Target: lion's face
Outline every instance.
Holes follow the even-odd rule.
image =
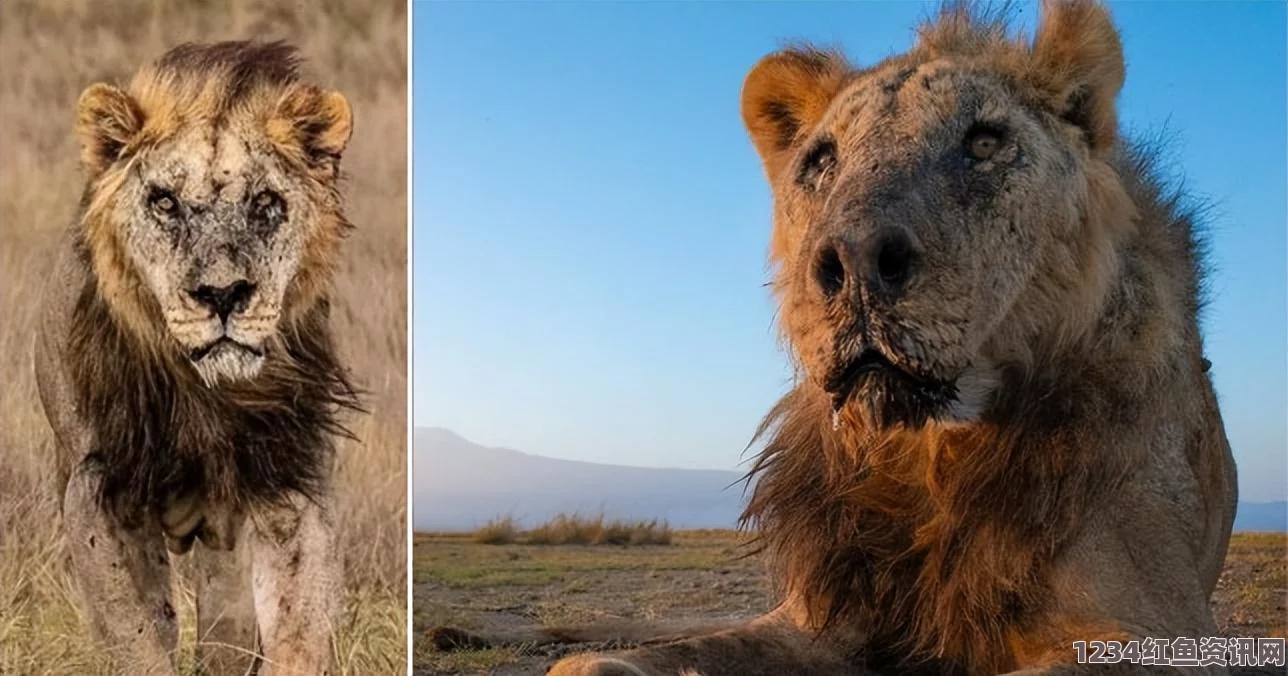
[[[342,225],[334,190],[334,163],[349,134],[350,116],[342,96],[309,88],[281,89],[226,106],[217,114],[203,111],[180,114],[174,100],[184,92],[147,90],[142,97],[97,84],[82,97],[82,128],[91,172],[98,171],[87,226],[101,288],[111,297],[118,289],[102,277],[135,279],[136,299],[115,299],[119,313],[144,313],[208,384],[256,377],[285,320],[316,299],[317,278]],[[115,133],[126,138],[101,158],[103,135]]]
[[[119,186],[111,213],[131,265],[140,273],[161,314],[165,327],[206,380],[254,377],[262,361],[265,348],[278,329],[287,289],[294,279],[315,218],[307,186],[283,167],[263,133],[252,129],[212,129],[203,125],[186,129],[140,155]]]
[[[1024,83],[1024,55],[1009,52],[992,60],[923,51],[891,59],[867,70],[854,70],[833,54],[794,50],[766,57],[750,75],[744,90],[744,116],[770,173],[776,204],[774,247],[782,327],[804,372],[832,398],[834,410],[852,409],[875,427],[976,420],[986,408],[997,383],[997,364],[1023,359],[1035,340],[1066,331],[1055,317],[1069,314],[1068,303],[1083,303],[1088,277],[1098,275],[1107,238],[1086,223],[1096,197],[1088,187],[1095,144],[1079,116],[1094,93],[1074,93],[1076,111],[1049,105]]]

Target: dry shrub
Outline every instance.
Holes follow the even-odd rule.
[[[629,540],[626,544],[635,545],[670,545],[672,541],[672,531],[666,522],[659,523],[656,519],[645,522],[636,522],[633,527],[629,529]]]
[[[603,518],[588,519],[575,514],[558,514],[549,521],[527,532],[524,538],[525,543],[541,545],[588,545],[598,538],[603,530]]]
[[[473,539],[478,544],[510,544],[516,541],[519,531],[513,518],[508,516],[501,518],[496,518],[488,521],[485,525],[474,532]]]
[[[317,0],[302,4],[268,0],[188,1],[132,0],[3,0],[0,9],[0,235],[0,674],[100,674],[108,668],[89,638],[76,606],[77,591],[66,569],[58,524],[58,503],[45,481],[53,473],[51,435],[37,399],[30,358],[41,290],[48,280],[57,232],[71,224],[83,184],[73,130],[76,98],[87,85],[97,81],[123,82],[139,66],[181,42],[247,38],[286,39],[301,49],[307,77],[345,92],[355,110],[355,133],[343,162],[348,215],[358,228],[345,246],[345,264],[336,284],[336,329],[343,355],[367,394],[368,415],[353,418],[350,425],[361,441],[341,445],[338,478],[342,550],[348,582],[346,609],[335,648],[336,672],[359,674],[405,673],[406,300],[406,111],[407,33],[405,0]],[[179,581],[180,606],[191,595]]]
[[[591,518],[560,513],[545,523],[530,530],[519,532],[513,517],[493,519],[473,534],[474,541],[483,544],[569,545],[670,545],[672,540],[672,533],[669,525],[656,519],[635,521],[621,520],[608,521],[602,516]]]

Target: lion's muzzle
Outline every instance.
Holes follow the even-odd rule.
[[[257,375],[264,359],[266,340],[275,328],[277,313],[268,311],[259,297],[257,285],[245,278],[226,284],[198,284],[184,292],[191,310],[204,315],[201,319],[194,318],[171,323],[176,335],[187,348],[187,357],[206,383],[212,385],[223,380],[244,380]]]

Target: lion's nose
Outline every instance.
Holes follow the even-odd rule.
[[[889,294],[896,295],[901,293],[912,276],[918,255],[914,244],[908,233],[902,229],[889,229],[875,237],[868,253],[870,271],[870,277],[877,286]]]
[[[229,285],[221,287],[202,285],[195,289],[187,291],[190,297],[219,316],[221,321],[226,323],[229,315],[245,310],[256,289],[254,284],[246,280],[239,280]]]
[[[816,249],[813,266],[814,280],[823,295],[830,299],[842,294],[851,295],[861,284],[891,300],[902,294],[913,275],[919,255],[916,244],[906,230],[892,227],[873,232],[859,239],[836,237],[826,240]]]
[[[850,285],[850,267],[847,263],[851,257],[848,253],[848,245],[842,240],[828,240],[821,245],[814,256],[814,280],[825,297],[832,298],[839,294]]]

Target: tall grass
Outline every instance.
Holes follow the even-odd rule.
[[[355,112],[355,133],[342,164],[349,217],[358,227],[346,244],[344,268],[337,281],[335,320],[342,352],[368,396],[369,415],[351,420],[360,442],[342,445],[338,478],[342,550],[348,583],[344,616],[334,650],[334,672],[349,674],[400,674],[405,672],[406,282],[406,17],[404,0],[313,0],[304,4],[260,0],[112,0],[3,0],[0,4],[0,166],[0,674],[103,674],[110,670],[86,633],[60,540],[58,504],[47,482],[53,473],[51,437],[36,396],[30,358],[40,293],[49,280],[56,233],[71,222],[82,185],[73,126],[77,96],[95,81],[124,82],[135,69],[181,41],[284,37],[302,50],[308,76],[347,94]],[[187,636],[191,638],[191,595],[182,579],[176,585]]]

